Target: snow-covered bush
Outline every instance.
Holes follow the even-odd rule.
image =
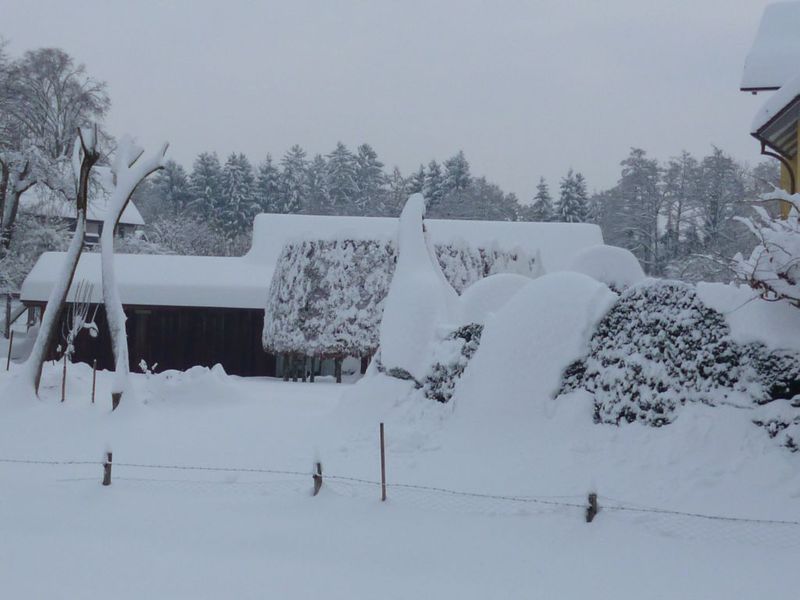
[[[497,247],[483,248],[476,248],[463,241],[454,241],[448,244],[440,244],[435,246],[436,256],[448,281],[459,294],[479,280],[490,275],[504,273],[513,273],[531,277],[541,274],[540,264],[537,257],[532,257],[522,249],[504,250]]]
[[[800,224],[798,208],[800,208],[800,194],[791,195],[781,190],[776,190],[761,197],[763,201],[780,200],[790,204],[792,210],[786,219],[775,218],[762,207],[754,207],[755,218],[738,217],[758,239],[758,243],[748,258],[738,254],[733,257],[733,266],[738,278],[755,289],[760,290],[764,298],[771,300],[787,299],[800,308]]]
[[[674,419],[676,408],[687,401],[698,401],[712,404],[745,381],[740,348],[729,338],[729,330],[722,315],[704,305],[690,285],[675,281],[652,280],[631,288],[624,293],[600,322],[590,341],[588,356],[585,360],[570,366],[565,374],[564,391],[582,387],[593,393],[595,400],[595,418],[596,422],[613,423],[640,421],[655,426],[667,424]]]
[[[754,424],[764,429],[770,438],[774,439],[781,445],[794,452],[800,451],[800,396],[791,401],[779,400],[758,408],[756,416],[753,420]]]
[[[394,245],[384,242],[361,240],[307,240],[287,244],[279,259],[269,288],[263,335],[263,345],[268,351],[276,353],[297,352],[307,355],[327,357],[366,356],[378,347],[378,332],[384,301],[394,267]]]
[[[395,241],[353,240],[309,240],[288,242],[279,257],[268,294],[262,343],[267,351],[275,353],[297,353],[320,356],[365,356],[374,352],[379,343],[379,329],[385,300],[395,270],[397,253]],[[444,276],[456,291],[460,292],[479,280],[494,273],[512,272],[533,275],[538,271],[537,260],[520,251],[508,252],[497,249],[486,250],[473,248],[464,242],[435,246],[435,251]]]
[[[641,281],[646,277],[638,260],[633,253],[626,249],[607,245],[598,245],[586,248],[579,252],[574,258],[568,270],[585,274],[607,285],[615,292],[620,293],[629,287]]]
[[[497,312],[515,295],[530,282],[532,278],[512,273],[499,273],[480,280],[469,286],[461,295],[459,323],[464,324],[475,323],[484,324],[489,316]]]
[[[794,397],[800,390],[800,356],[787,350],[772,350],[761,344],[739,344],[732,339],[730,329],[723,314],[705,305],[692,285],[676,281],[650,280],[626,290],[598,325],[590,341],[588,357],[570,365],[564,375],[562,392],[583,388],[594,394],[596,422],[615,424],[638,421],[654,426],[662,426],[674,420],[677,408],[688,401],[716,404],[735,392],[742,392],[757,405]]]
[[[450,333],[434,351],[434,363],[431,371],[422,383],[423,392],[427,398],[444,403],[449,401],[452,397],[456,383],[466,368],[471,358],[478,349],[483,329],[483,325],[472,323],[463,326]]]

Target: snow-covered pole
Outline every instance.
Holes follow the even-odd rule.
[[[101,236],[102,281],[103,297],[111,339],[115,362],[115,374],[112,386],[112,411],[117,408],[128,385],[129,361],[127,339],[125,327],[126,318],[118,291],[114,268],[114,232],[129,201],[137,186],[147,177],[164,166],[166,152],[168,147],[166,143],[158,151],[143,157],[144,151],[136,145],[128,135],[120,140],[112,167],[113,181],[113,189],[109,203],[109,210],[105,219]]]
[[[88,198],[88,187],[91,170],[100,157],[97,147],[97,128],[84,131],[79,129],[74,151],[75,163],[80,154],[78,186],[76,196],[76,228],[67,251],[62,272],[52,289],[42,318],[40,329],[26,364],[27,374],[30,384],[36,394],[38,393],[43,365],[48,352],[54,341],[66,300],[84,244]]]

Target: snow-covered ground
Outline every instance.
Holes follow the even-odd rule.
[[[591,525],[584,522],[585,493],[595,488],[605,508],[619,503],[750,518],[799,520],[800,480],[796,456],[779,447],[729,407],[688,406],[676,423],[664,428],[599,426],[591,423],[591,402],[579,392],[555,401],[539,397],[525,411],[498,415],[471,403],[442,405],[403,394],[408,383],[375,375],[358,386],[238,378],[199,368],[183,374],[133,375],[140,404],[109,413],[111,376],[98,373],[97,405],[90,405],[91,369],[84,365],[70,365],[65,404],[59,403],[61,365],[45,367],[41,402],[12,397],[8,383],[20,366],[12,365],[12,374],[0,373],[0,459],[87,460],[93,464],[41,465],[0,462],[0,597],[17,598],[578,598],[794,598],[796,565],[800,554],[800,527],[704,519],[655,513],[602,510]],[[388,481],[494,495],[526,497],[517,501],[390,486],[388,503],[380,503],[378,485],[326,478],[320,496],[311,497],[313,462],[321,460],[324,474],[379,481],[378,422],[386,422]],[[124,463],[297,471],[302,475],[128,467]],[[113,484],[102,487],[100,461],[106,448],[114,452]]]

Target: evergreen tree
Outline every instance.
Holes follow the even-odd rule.
[[[189,205],[192,197],[189,185],[189,181],[184,168],[173,160],[168,160],[162,169],[156,172],[152,179],[153,192],[160,198],[160,214],[166,213],[174,216],[183,213]]]
[[[412,181],[404,177],[398,167],[395,166],[389,178],[387,200],[384,204],[382,214],[385,216],[395,216],[399,215],[409,195],[413,193],[410,189]]]
[[[293,145],[281,160],[282,169],[280,183],[281,190],[279,212],[284,213],[298,213],[302,211],[308,200],[308,187],[306,152],[298,145]]]
[[[426,199],[428,209],[433,209],[439,204],[445,194],[444,179],[440,165],[435,160],[431,160],[426,171],[423,189],[423,194]]]
[[[355,179],[358,190],[355,209],[358,214],[377,214],[382,203],[385,191],[386,177],[383,171],[384,164],[378,160],[377,154],[371,146],[365,143],[358,147],[355,160],[356,166]]]
[[[220,219],[223,230],[232,233],[243,232],[251,226],[257,207],[254,197],[255,180],[252,167],[246,156],[241,153],[232,153],[228,158],[223,169],[222,178],[222,189],[220,213]]]
[[[312,214],[322,215],[331,214],[331,203],[327,179],[327,164],[324,158],[320,154],[316,154],[312,160],[308,168],[309,196],[308,205],[305,212]]]
[[[536,189],[532,204],[529,212],[530,220],[534,221],[545,222],[552,221],[554,217],[554,209],[548,185],[543,177],[541,177]]]
[[[216,212],[219,207],[222,185],[222,168],[216,153],[201,153],[194,162],[193,169],[189,182],[191,197],[191,209],[202,219],[212,222],[216,220]]]
[[[469,164],[464,155],[463,151],[459,151],[457,154],[445,161],[444,165],[445,169],[444,185],[445,193],[464,191],[469,187],[471,180]]]
[[[271,154],[267,154],[264,162],[259,165],[257,178],[255,188],[255,199],[260,211],[270,213],[281,212],[281,203],[280,172],[274,164]]]
[[[407,189],[409,195],[417,193],[424,193],[426,175],[424,166],[420,165],[418,170],[409,178]]]
[[[571,223],[584,222],[586,217],[586,198],[585,187],[581,195],[580,184],[571,168],[566,175],[561,181],[560,186],[560,196],[556,214],[556,221]]]
[[[335,214],[359,214],[355,211],[356,201],[359,191],[356,181],[356,162],[355,157],[340,141],[334,150],[328,155],[327,172],[327,184],[332,206]]]

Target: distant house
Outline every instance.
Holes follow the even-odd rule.
[[[798,189],[798,175],[800,171],[800,154],[797,149],[800,138],[800,2],[779,2],[767,6],[763,14],[754,43],[746,59],[740,89],[755,94],[762,92],[774,92],[754,118],[750,129],[751,135],[761,143],[761,154],[775,158],[781,162],[781,187],[790,193],[796,193]],[[783,203],[782,210],[784,217],[788,215],[789,203]]]
[[[70,203],[56,196],[45,189],[34,188],[20,198],[20,212],[43,218],[53,218],[61,220],[69,226],[70,230],[74,231],[76,219],[76,209],[74,203]],[[108,196],[102,193],[91,196],[87,208],[86,245],[90,247],[98,244],[108,209]],[[116,232],[117,236],[124,237],[133,235],[145,225],[145,221],[133,202],[129,202],[122,214]]]
[[[269,286],[286,243],[305,240],[356,239],[393,240],[396,234],[397,218],[342,217],[264,214],[256,216],[251,250],[243,257],[203,257],[156,255],[116,255],[116,270],[120,293],[126,313],[131,369],[139,370],[140,360],[159,371],[220,363],[229,373],[241,375],[279,375],[283,364],[280,358],[265,351],[262,343],[265,315]],[[519,249],[531,256],[539,256],[547,271],[565,269],[580,250],[603,242],[599,226],[583,224],[425,220],[432,239],[436,244],[463,244],[482,248]],[[22,284],[21,299],[28,307],[42,310],[65,258],[63,253],[45,253]],[[102,307],[98,312],[99,336],[78,338],[75,359],[84,363],[97,359],[99,368],[110,368],[113,363]],[[74,279],[74,287],[82,280],[94,284],[92,302],[101,303],[100,257],[94,253],[82,254]]]

